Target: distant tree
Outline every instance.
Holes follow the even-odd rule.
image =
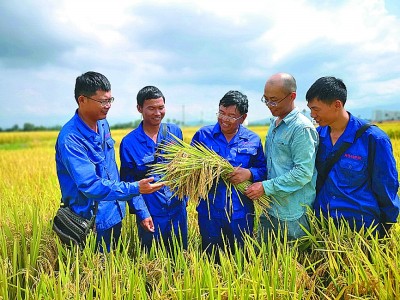
[[[24,123],[23,128],[22,130],[25,131],[34,131],[35,129],[35,125],[31,123]]]
[[[141,120],[135,120],[134,122],[120,123],[115,124],[111,126],[110,125],[111,129],[120,129],[135,128],[140,124]]]
[[[179,120],[173,119],[172,118],[172,123],[176,124],[177,125],[181,125],[181,122]]]
[[[10,128],[10,131],[19,131],[19,126],[20,125],[16,124],[14,126]]]
[[[56,131],[62,130],[61,129],[62,126],[58,125],[54,126],[53,126],[49,128],[49,130]]]

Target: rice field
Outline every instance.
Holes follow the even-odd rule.
[[[123,250],[106,254],[93,253],[94,239],[90,238],[86,247],[82,252],[77,249],[65,250],[51,230],[51,220],[59,206],[60,193],[55,171],[54,146],[57,132],[10,133],[0,133],[0,299],[254,299],[400,299],[400,226],[396,223],[389,237],[379,240],[367,229],[361,232],[353,232],[345,227],[335,228],[331,222],[312,218],[311,232],[307,237],[295,243],[277,240],[261,244],[251,237],[246,242],[244,250],[222,254],[220,264],[214,264],[200,252],[200,240],[194,201],[189,204],[189,246],[187,252],[176,248],[171,258],[163,248],[153,248],[150,253],[143,253],[139,246],[134,216],[128,215],[124,220],[121,244]],[[400,162],[400,123],[378,124],[391,136],[398,170]],[[114,130],[112,134],[117,143],[117,163],[119,142],[131,130]],[[184,140],[188,143],[197,128],[184,128]],[[265,141],[266,127],[253,127],[254,131]]]

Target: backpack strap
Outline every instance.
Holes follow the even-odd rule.
[[[344,142],[340,148],[335,152],[333,157],[325,162],[325,163],[321,170],[320,169],[318,173],[317,184],[316,189],[318,194],[320,190],[321,190],[328,176],[328,175],[332,168],[339,159],[344,153],[352,144],[353,143]],[[363,135],[363,134],[370,126],[374,126],[373,124],[369,123],[365,123],[364,125],[357,130],[354,140],[354,142]]]

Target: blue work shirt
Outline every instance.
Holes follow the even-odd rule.
[[[142,122],[138,127],[125,136],[122,140],[120,147],[120,152],[121,166],[120,171],[122,180],[130,182],[137,181],[147,177],[150,177],[148,173],[153,163],[160,160],[155,157],[157,145],[173,140],[172,134],[182,140],[182,131],[177,125],[162,123],[158,135],[156,144],[144,131]],[[151,216],[164,216],[173,215],[178,212],[182,211],[182,207],[186,207],[186,199],[180,201],[176,196],[172,197],[173,193],[166,185],[158,191],[151,194],[140,195],[128,202],[140,221]],[[154,178],[155,182],[159,181],[162,175],[160,174],[151,174]]]
[[[99,230],[106,230],[122,221],[125,214],[125,202],[120,202],[130,199],[139,193],[139,188],[137,183],[120,182],[118,170],[115,159],[114,140],[112,139],[108,123],[105,119],[97,122],[98,132],[96,133],[85,124],[76,111],[75,115],[63,127],[59,133],[55,147],[56,153],[55,158],[58,178],[61,190],[62,197],[61,201],[71,207],[74,212],[88,219],[93,215],[94,201],[98,201],[98,210],[96,218],[96,228]]]
[[[399,213],[399,199],[397,195],[399,185],[395,159],[393,155],[392,146],[389,138],[382,130],[375,126],[369,127],[363,135],[354,142],[356,131],[367,122],[355,117],[349,113],[349,121],[345,130],[334,145],[332,145],[329,126],[322,126],[317,128],[320,138],[320,142],[316,164],[318,171],[322,168],[325,162],[346,142],[352,144],[333,166],[325,182],[317,196],[314,206],[317,216],[321,210],[325,217],[329,215],[335,219],[344,217],[352,227],[355,220],[357,229],[361,229],[362,225],[369,226],[373,223],[380,228],[380,224],[395,223]]]
[[[224,135],[221,130],[219,123],[203,127],[196,132],[192,139],[192,146],[196,143],[201,143],[214,151],[224,158],[228,160],[233,167],[239,167],[249,169],[252,174],[252,182],[261,181],[266,178],[266,166],[264,153],[261,141],[258,135],[246,128],[240,125],[236,134],[228,143]],[[227,187],[221,178],[215,189],[215,183],[208,195],[209,199],[208,203],[205,199],[200,199],[197,209],[199,215],[215,218],[221,218],[236,219],[245,218],[247,214],[254,214],[254,204],[249,198],[240,193],[240,197],[236,190],[232,187],[232,198],[227,193]]]
[[[318,134],[312,122],[295,107],[289,114],[276,125],[277,118],[272,118],[266,140],[266,153],[268,176],[267,180],[262,182],[266,195],[271,196],[273,201],[268,213],[278,219],[285,221],[291,221],[299,219],[314,202],[316,191],[315,192],[317,174],[315,166],[315,161],[318,144]]]

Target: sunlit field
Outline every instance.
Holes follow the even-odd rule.
[[[379,240],[368,228],[361,232],[352,232],[345,227],[335,228],[331,222],[311,217],[312,230],[308,236],[294,243],[274,239],[267,243],[259,243],[251,237],[246,241],[245,249],[222,255],[221,264],[214,264],[200,252],[200,239],[196,218],[195,201],[189,203],[189,248],[185,252],[176,247],[173,257],[167,255],[165,249],[154,248],[151,253],[143,253],[139,246],[134,216],[128,215],[124,220],[121,244],[123,250],[102,255],[93,251],[94,238],[90,238],[85,249],[65,249],[51,230],[51,221],[59,205],[60,193],[55,169],[54,148],[57,132],[6,132],[0,134],[0,299],[6,299],[400,299],[400,226],[396,223],[388,237]],[[391,136],[398,170],[400,161],[400,123],[395,123],[377,124]],[[117,162],[119,163],[118,148],[122,137],[131,130],[116,130],[111,133],[116,141]],[[267,127],[250,127],[265,141]],[[197,128],[184,128],[184,139],[189,142]]]

